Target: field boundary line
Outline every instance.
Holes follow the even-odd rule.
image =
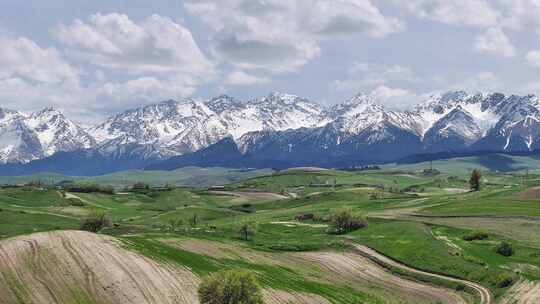
[[[480,298],[480,304],[490,304],[494,303],[494,299],[490,290],[478,283],[460,278],[452,275],[419,269],[408,265],[407,264],[388,256],[368,246],[355,244],[353,246],[355,252],[367,258],[390,271],[394,267],[406,272],[433,278],[445,280],[450,282],[459,283],[465,285],[476,292]]]

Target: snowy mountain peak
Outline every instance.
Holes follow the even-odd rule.
[[[261,107],[261,106],[267,108],[283,106],[288,107],[294,106],[300,104],[309,104],[314,105],[319,107],[319,105],[311,102],[311,101],[305,98],[302,98],[298,96],[290,94],[278,92],[271,92],[270,94],[264,97],[257,98],[252,100],[247,103],[250,105],[255,105]]]
[[[222,95],[205,101],[186,99],[176,102],[166,102],[124,112],[110,118],[104,123],[88,130],[100,144],[101,149],[109,151],[120,144],[130,144],[153,145],[158,146],[158,154],[164,157],[195,151],[208,146],[226,137],[239,138],[245,133],[264,130],[284,130],[305,127],[315,127],[326,122],[322,114],[322,108],[318,105],[307,100],[293,95],[280,93],[272,93],[267,96],[243,103],[230,96]]]
[[[221,113],[225,111],[229,111],[238,109],[244,106],[243,105],[239,100],[238,100],[233,97],[226,95],[221,95],[211,99],[204,103],[211,109],[211,110],[217,113]]]
[[[17,111],[15,111],[10,109],[0,108],[0,121],[6,121],[14,118],[23,116],[23,114]]]
[[[51,106],[47,107],[46,107],[41,110],[37,112],[35,112],[32,114],[37,116],[41,115],[45,115],[49,113],[60,114],[62,114],[60,110],[58,110]]]
[[[338,104],[334,106],[329,109],[329,115],[334,118],[341,117],[353,117],[365,112],[379,112],[384,111],[383,106],[376,103],[375,99],[371,96],[363,93],[360,93],[342,103]]]
[[[376,102],[372,95],[369,95],[362,92],[361,92],[344,102],[344,104],[375,104]]]
[[[226,138],[231,138],[239,143],[243,151],[251,151],[250,142],[262,146],[270,139],[287,144],[284,151],[289,151],[289,138],[280,139],[280,136],[296,136],[294,140],[313,140],[314,149],[328,150],[333,144],[356,150],[369,145],[383,146],[390,143],[398,144],[405,142],[416,146],[406,151],[427,152],[477,147],[490,150],[505,149],[509,150],[538,148],[540,140],[540,100],[534,95],[519,96],[496,93],[479,93],[472,95],[462,91],[451,91],[440,94],[435,94],[420,104],[412,111],[393,111],[385,109],[372,95],[360,93],[340,104],[327,108],[302,97],[278,92],[273,92],[263,97],[244,102],[227,95],[221,95],[207,100],[187,98],[178,101],[170,100],[133,109],[118,114],[95,126],[85,129],[64,116],[61,111],[51,108],[28,114],[0,108],[0,162],[26,162],[51,155],[57,152],[91,148],[106,155],[120,155],[124,153],[144,153],[143,157],[161,158],[193,152],[209,146]],[[309,139],[303,132],[311,133]]]
[[[440,95],[440,102],[443,103],[453,102],[463,100],[467,98],[469,96],[467,92],[460,90],[456,91],[448,91]]]
[[[279,92],[271,92],[268,96],[260,100],[271,101],[275,101],[290,105],[295,103],[299,101],[303,101],[304,102],[308,100],[306,99],[302,99],[295,95]]]
[[[95,143],[94,139],[90,136],[79,126],[65,117],[62,111],[49,107],[42,110],[28,114],[23,114],[19,112],[8,110],[0,110],[0,161],[5,163],[8,162],[26,162],[48,156],[60,151],[70,151],[92,147]]]

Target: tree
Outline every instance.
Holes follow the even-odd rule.
[[[197,214],[196,213],[194,214],[193,215],[190,220],[190,223],[192,227],[196,227],[197,226],[199,222],[199,218]]]
[[[255,222],[248,222],[250,221],[241,223],[238,229],[239,232],[244,240],[248,241],[250,236],[253,236],[255,233],[257,229],[257,223]]]
[[[230,304],[234,303],[245,304],[264,304],[260,286],[255,276],[248,272],[237,270],[230,270],[212,274],[204,278],[198,289],[199,300],[201,304]]]
[[[349,209],[344,209],[335,213],[332,217],[332,223],[334,227],[334,233],[341,234],[366,227],[368,226],[368,222],[366,217],[360,214],[355,214]]]
[[[180,225],[181,227],[184,223],[183,219],[179,218],[175,219],[174,218],[169,220],[169,228],[171,232],[175,232]]]
[[[112,222],[110,218],[107,214],[103,212],[95,211],[87,217],[83,219],[80,226],[80,230],[82,230],[96,233],[100,231],[101,229],[112,226]]]
[[[482,178],[481,173],[479,169],[474,169],[471,174],[471,176],[469,182],[471,190],[475,191],[479,191],[480,190],[481,176]]]
[[[503,241],[496,247],[496,252],[501,255],[508,257],[514,254],[512,245],[508,243]]]

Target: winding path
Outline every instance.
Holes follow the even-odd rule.
[[[447,281],[456,282],[465,285],[474,290],[479,294],[480,298],[480,304],[490,304],[494,303],[494,299],[491,291],[487,288],[477,283],[465,280],[455,278],[443,275],[432,273],[416,269],[398,262],[378,252],[373,249],[363,245],[354,245],[355,251],[359,254],[379,264],[387,265],[401,269],[407,272],[412,273],[418,274],[429,277],[442,279]]]

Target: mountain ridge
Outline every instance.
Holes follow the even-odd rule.
[[[298,96],[276,92],[243,102],[225,94],[205,100],[188,98],[179,101],[169,100],[128,110],[108,118],[103,122],[84,128],[64,116],[60,111],[50,108],[31,113],[0,109],[0,162],[19,165],[49,158],[58,152],[85,153],[92,151],[109,160],[138,160],[145,165],[192,154],[217,144],[229,137],[240,154],[259,164],[262,159],[281,163],[310,162],[316,164],[333,163],[328,158],[348,160],[352,162],[384,162],[416,154],[481,150],[500,151],[530,151],[540,148],[540,102],[535,95],[516,96],[497,93],[469,94],[463,91],[451,91],[440,94],[434,94],[410,110],[402,111],[387,109],[370,95],[358,94],[339,104],[327,107]]]

